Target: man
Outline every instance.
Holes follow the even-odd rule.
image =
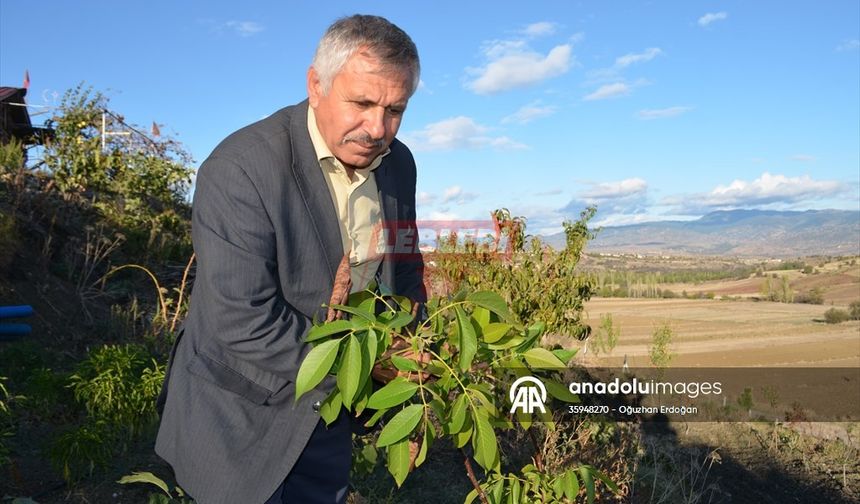
[[[407,34],[381,17],[356,15],[336,21],[322,38],[307,76],[308,100],[282,110],[227,137],[199,168],[193,206],[192,236],[198,261],[193,297],[183,332],[175,345],[162,396],[163,412],[155,451],[173,466],[178,483],[200,503],[332,503],[345,501],[351,453],[350,419],[343,416],[326,429],[317,410],[334,383],[329,379],[297,401],[294,395],[296,374],[310,347],[302,342],[314,318],[323,318],[337,267],[346,253],[352,268],[353,290],[360,290],[374,277],[398,294],[425,301],[420,253],[376,255],[379,226],[396,224],[398,231],[386,235],[410,235],[415,248],[415,163],[408,149],[395,138],[405,108],[419,81],[419,62],[416,48]]]

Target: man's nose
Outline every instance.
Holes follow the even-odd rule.
[[[375,140],[381,140],[385,138],[386,129],[385,124],[385,109],[382,107],[372,107],[366,112],[365,123],[365,127],[368,134]]]

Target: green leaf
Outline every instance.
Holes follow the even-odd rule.
[[[403,371],[407,371],[418,372],[420,369],[416,361],[397,355],[392,355],[391,360],[394,365],[398,370]]]
[[[368,401],[373,391],[373,381],[368,379],[360,387],[353,401],[353,410],[356,416],[361,415],[367,406]]]
[[[521,504],[521,487],[520,480],[515,478],[512,482],[510,486],[509,501],[513,504]]]
[[[399,305],[401,311],[412,314],[412,302],[407,296],[401,296],[393,295],[389,297]]]
[[[335,305],[330,305],[330,307],[359,317],[367,321],[371,322],[375,322],[376,320],[375,316],[372,311],[364,310],[357,307],[353,307],[345,305],[333,304]]]
[[[380,317],[380,321],[387,327],[391,329],[399,329],[411,323],[414,317],[410,313],[404,312],[397,312],[390,320],[387,313]]]
[[[504,320],[513,321],[513,318],[508,310],[508,305],[502,297],[494,292],[490,291],[480,291],[476,292],[473,292],[466,297],[466,301],[491,311],[500,317]]]
[[[482,412],[496,418],[500,416],[498,411],[493,401],[494,398],[492,392],[487,388],[485,384],[476,384],[475,383],[467,385],[467,389],[474,391],[473,396],[483,409]]]
[[[556,349],[551,351],[558,359],[566,365],[571,359],[578,351],[578,349]]]
[[[424,424],[424,434],[420,448],[415,460],[414,465],[417,469],[425,460],[430,447],[431,447],[435,437],[435,429],[430,421]]]
[[[458,305],[455,309],[459,339],[459,348],[460,352],[459,359],[459,369],[464,372],[470,369],[472,362],[477,351],[477,336],[470,320],[461,307]]]
[[[360,346],[355,336],[351,334],[347,338],[346,346],[340,368],[337,374],[337,384],[341,392],[343,404],[347,409],[351,408],[353,399],[358,390],[361,379],[362,369],[362,358]]]
[[[561,477],[563,485],[564,492],[566,497],[574,502],[579,492],[579,483],[577,478],[573,470],[569,470]]]
[[[351,320],[336,320],[334,321],[315,326],[310,329],[305,339],[306,342],[311,342],[333,334],[352,330],[356,328],[356,324]]]
[[[505,485],[505,479],[501,478],[494,484],[491,490],[490,494],[492,499],[491,502],[495,504],[501,504],[504,495]]]
[[[546,380],[544,384],[549,394],[553,397],[559,400],[570,403],[579,403],[580,401],[577,395],[571,393],[568,387],[551,380]]]
[[[580,473],[586,490],[587,502],[590,504],[594,502],[595,494],[595,488],[592,470],[591,466],[584,465],[579,468]]]
[[[499,463],[498,445],[494,431],[487,416],[479,411],[475,416],[475,434],[472,439],[472,444],[474,452],[474,457],[477,462],[488,471],[493,470]]]
[[[554,354],[545,348],[537,347],[526,351],[523,355],[530,366],[536,369],[553,369],[566,368],[565,364],[558,359]]]
[[[467,405],[466,403],[467,399],[465,394],[460,394],[455,401],[451,409],[451,417],[449,425],[449,434],[457,433],[462,431],[466,424],[467,410]]]
[[[377,300],[375,296],[371,296],[362,301],[357,307],[358,310],[373,315],[375,315],[376,310],[376,306]]]
[[[473,488],[467,495],[464,501],[464,504],[472,504],[478,496],[478,492],[477,490]]]
[[[381,448],[401,440],[409,436],[416,427],[422,417],[424,406],[421,404],[412,404],[404,408],[393,417],[385,426],[382,430],[377,440],[376,446]]]
[[[297,374],[296,383],[296,401],[304,394],[319,384],[331,368],[335,360],[342,338],[325,341],[313,348],[307,355],[303,361]]]
[[[394,478],[399,488],[409,474],[409,439],[402,439],[402,440],[387,447],[387,468]]]
[[[460,432],[453,435],[454,440],[457,448],[461,448],[467,444],[471,438],[473,433],[473,427],[471,426],[464,430]]]
[[[482,307],[478,306],[473,309],[472,316],[482,329],[486,328],[489,324],[491,319],[490,311]]]
[[[328,396],[322,404],[320,408],[320,416],[326,423],[328,425],[335,421],[338,417],[342,406],[342,399],[340,391],[336,391]]]
[[[483,338],[486,343],[495,343],[502,339],[508,332],[512,326],[506,323],[491,323],[483,328]]]
[[[517,410],[515,414],[516,419],[524,430],[528,430],[532,424],[532,415],[519,410]]]
[[[364,423],[365,427],[371,427],[375,425],[379,420],[389,409],[380,409],[375,412],[367,422]]]
[[[359,306],[363,302],[371,298],[375,298],[375,294],[371,291],[374,289],[366,289],[354,292],[349,294],[347,304],[350,306]]]
[[[515,349],[521,353],[533,347],[534,347],[543,333],[545,327],[543,323],[536,323],[529,327],[526,331],[525,337],[520,345]]]
[[[502,339],[495,343],[488,344],[487,347],[491,350],[503,350],[512,348],[522,344],[524,339],[520,336],[511,334],[502,338]]]
[[[598,476],[598,478],[602,481],[616,494],[620,492],[619,488],[615,482],[611,480],[608,476],[601,471],[595,469],[594,473]]]
[[[564,475],[560,475],[554,479],[551,486],[555,497],[559,502],[564,494]]]
[[[372,328],[368,328],[367,332],[359,336],[360,349],[362,354],[361,359],[361,368],[360,381],[358,391],[364,391],[368,386],[372,372],[372,368],[377,359],[378,341],[376,333]]]
[[[151,472],[135,472],[130,475],[124,476],[117,482],[121,484],[140,483],[148,483],[159,487],[168,497],[172,496],[166,483]]]
[[[377,409],[390,408],[406,401],[415,395],[419,387],[419,385],[402,377],[396,377],[391,381],[372,395],[368,403],[368,408]]]
[[[166,496],[162,494],[150,494],[146,504],[174,504],[175,500],[170,497]],[[26,502],[22,503],[18,502],[18,503],[13,502],[12,504],[32,504]]]

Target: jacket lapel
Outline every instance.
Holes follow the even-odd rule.
[[[294,115],[289,125],[292,150],[292,170],[308,212],[308,219],[327,257],[331,284],[333,284],[336,270],[343,256],[342,245],[336,211],[332,202],[330,192],[319,165],[307,127],[307,113],[308,101],[299,104],[300,112]]]
[[[386,241],[386,248],[392,247],[396,240],[396,232],[398,215],[397,211],[394,174],[396,170],[391,165],[391,155],[384,157],[380,166],[374,171],[382,217],[382,228],[385,233]],[[393,254],[385,253],[380,269],[380,281],[384,287],[390,289],[394,288],[394,271]]]

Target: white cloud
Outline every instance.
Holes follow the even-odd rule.
[[[572,48],[570,44],[559,45],[550,50],[546,55],[530,50],[523,41],[497,41],[485,48],[484,53],[489,62],[481,68],[471,68],[466,71],[477,76],[466,84],[467,88],[478,94],[489,94],[534,84],[566,73],[573,63]]]
[[[526,124],[536,119],[549,116],[555,113],[557,107],[551,106],[540,106],[536,104],[531,104],[522,107],[512,114],[503,118],[501,122],[505,124],[511,123]]]
[[[599,100],[617,97],[629,94],[631,87],[624,83],[619,82],[611,84],[607,84],[602,86],[592,93],[584,97],[584,100],[588,101]]]
[[[716,13],[708,13],[704,15],[698,19],[698,24],[701,26],[707,26],[713,22],[727,19],[728,15],[726,12],[718,12]]]
[[[237,34],[243,37],[248,37],[264,31],[265,27],[258,23],[250,21],[242,21],[232,20],[225,23],[224,27],[233,31]]]
[[[638,214],[646,212],[648,205],[648,185],[646,181],[640,178],[629,178],[618,181],[592,183],[589,188],[581,191],[564,207],[559,210],[572,215],[578,215],[585,207],[596,204],[602,215],[613,214]]]
[[[459,215],[453,212],[435,211],[430,211],[426,216],[421,218],[421,220],[438,221],[436,220],[446,221],[457,220],[460,218]],[[419,228],[421,227],[419,221]]]
[[[453,187],[446,188],[443,195],[443,203],[447,203],[461,196],[463,192],[461,186],[451,186]]]
[[[594,200],[620,198],[643,194],[647,191],[647,185],[646,181],[640,178],[630,178],[619,181],[607,182],[594,184],[591,188],[581,193],[581,196],[590,200]]]
[[[472,118],[464,116],[457,116],[434,123],[429,124],[421,130],[408,133],[401,136],[401,140],[416,151],[435,151],[442,150],[490,148],[505,149],[512,149],[525,148],[525,145],[515,141],[506,136],[493,136],[489,134],[490,129],[475,122]]]
[[[687,207],[688,211],[681,213],[694,213],[698,210],[707,209],[750,207],[769,205],[790,205],[839,196],[849,190],[848,186],[842,182],[831,180],[814,180],[808,175],[793,177],[765,172],[759,178],[749,181],[737,179],[726,185],[719,185],[707,193],[682,195],[666,198],[665,204]]]
[[[421,205],[427,205],[431,204],[436,200],[436,196],[427,192],[421,191],[416,196],[417,203]]]
[[[659,48],[648,48],[642,53],[637,53],[639,54],[632,53],[616,58],[615,66],[619,68],[623,68],[635,63],[649,61],[664,52]]]
[[[645,223],[647,222],[674,221],[693,220],[695,217],[684,215],[655,215],[647,213],[627,214],[614,214],[602,216],[602,212],[599,212],[592,224],[594,226],[620,226]]]
[[[844,51],[849,51],[856,50],[860,49],[860,40],[856,39],[846,39],[840,44],[836,47],[836,50],[841,52]]]
[[[577,32],[569,37],[569,41],[573,44],[577,44],[583,40],[585,39],[585,34],[582,32]]]
[[[810,162],[815,161],[816,158],[814,156],[806,154],[796,154],[792,156],[791,155],[791,160],[805,162]]]
[[[545,22],[538,22],[527,25],[522,31],[522,34],[531,37],[535,37],[549,35],[555,33],[557,26],[555,23],[543,21]]]
[[[675,106],[661,109],[646,109],[640,110],[637,114],[640,119],[646,120],[663,118],[676,117],[681,115],[691,110],[693,107],[681,106]]]
[[[542,191],[534,193],[535,196],[549,196],[558,195],[563,193],[563,190],[560,188],[554,188],[556,189],[545,190],[547,191]]]

